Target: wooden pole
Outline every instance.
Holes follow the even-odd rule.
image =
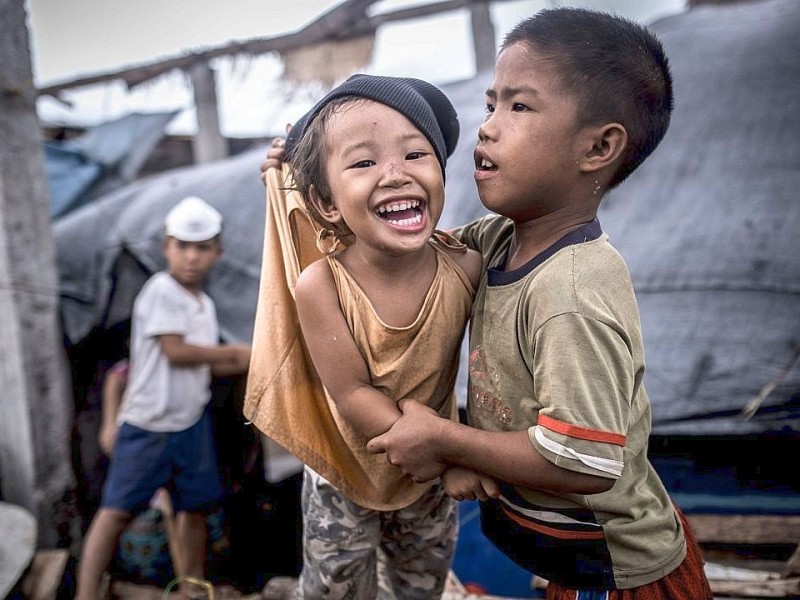
[[[220,130],[215,74],[208,63],[200,61],[196,63],[188,70],[193,86],[197,120],[197,132],[193,141],[193,151],[195,164],[203,164],[213,162],[224,158],[228,155],[227,143]]]
[[[491,19],[490,6],[489,2],[478,0],[472,0],[469,5],[470,9],[476,72],[480,72],[493,69],[495,60],[496,50],[496,40],[494,26]]]
[[[65,493],[74,486],[70,457],[70,437],[73,402],[58,315],[58,287],[40,128],[35,109],[36,90],[33,85],[29,43],[24,3],[17,0],[0,0],[0,115],[0,484],[4,501],[27,508],[37,518],[39,547],[54,547],[59,540],[58,504],[64,501]]]

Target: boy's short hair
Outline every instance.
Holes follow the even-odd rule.
[[[673,104],[672,80],[667,57],[660,41],[644,26],[619,16],[580,8],[559,8],[544,10],[520,22],[505,37],[500,51],[516,43],[528,44],[548,57],[557,67],[563,87],[578,100],[579,126],[617,122],[624,126],[628,134],[628,144],[619,167],[610,182],[610,187],[616,186],[629,176],[653,151],[661,141],[669,125]]]

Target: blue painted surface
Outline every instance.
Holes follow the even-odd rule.
[[[460,505],[460,520],[459,537],[454,560],[453,569],[462,584],[477,584],[487,593],[497,596],[520,598],[543,598],[545,595],[535,595],[531,588],[531,574],[515,564],[497,549],[480,531],[479,506],[478,501],[462,501]]]
[[[676,504],[686,513],[769,515],[800,515],[800,489],[797,476],[788,469],[783,471],[781,480],[762,475],[757,479],[747,474],[758,475],[756,468],[743,469],[742,457],[732,455],[727,458],[730,464],[722,464],[723,458],[704,466],[698,458],[690,457],[660,456],[650,456],[652,463]],[[777,459],[764,452],[763,457],[751,460],[761,460],[771,466]],[[740,469],[748,472],[740,474]]]

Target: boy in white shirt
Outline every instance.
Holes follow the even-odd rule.
[[[198,197],[187,197],[177,204],[166,216],[163,249],[169,267],[153,275],[138,294],[133,307],[129,380],[117,420],[119,428],[99,510],[94,517],[85,540],[79,567],[77,599],[96,600],[104,571],[108,567],[123,530],[137,513],[144,509],[159,486],[168,488],[177,516],[176,530],[180,551],[175,570],[178,577],[204,577],[207,535],[205,513],[221,496],[210,415],[206,409],[211,396],[210,384],[212,375],[231,375],[247,371],[251,348],[246,345],[219,345],[219,325],[213,300],[203,291],[203,282],[223,252],[221,242],[222,218],[219,212]]]

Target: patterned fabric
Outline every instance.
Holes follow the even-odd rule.
[[[713,596],[703,570],[703,561],[700,550],[693,533],[684,515],[678,510],[679,516],[683,526],[687,543],[687,554],[685,560],[674,570],[664,577],[652,583],[636,588],[610,591],[569,589],[550,581],[547,590],[547,600],[712,600]]]
[[[307,468],[304,474],[302,505],[304,517],[304,564],[299,581],[297,597],[308,600],[431,600],[441,597],[455,548],[457,529],[457,505],[438,484],[433,486],[415,503],[405,508],[393,511],[374,511],[352,503],[322,477]]]

